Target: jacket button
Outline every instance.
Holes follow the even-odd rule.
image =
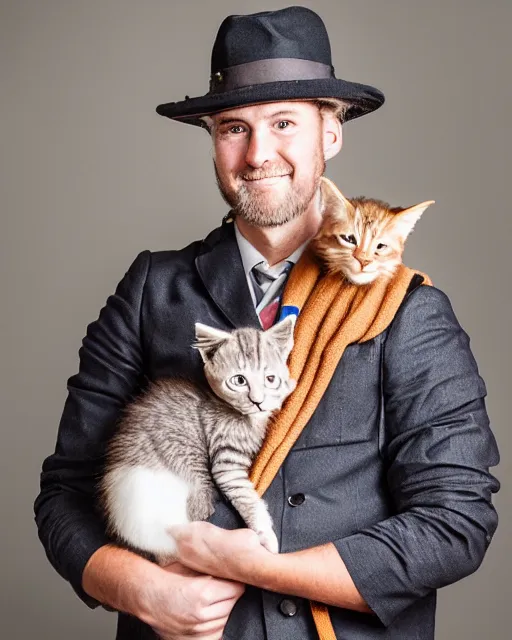
[[[297,612],[297,605],[293,600],[289,599],[284,599],[279,603],[279,608],[281,612],[284,616],[290,617],[294,616]]]
[[[288,503],[292,506],[294,507],[299,506],[303,504],[305,500],[305,495],[302,493],[298,493],[288,497]]]

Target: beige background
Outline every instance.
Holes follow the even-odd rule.
[[[88,323],[96,319],[106,299],[139,251],[182,247],[215,227],[226,210],[214,183],[209,137],[201,130],[162,118],[153,111],[158,103],[206,93],[211,48],[218,26],[225,15],[285,7],[288,2],[186,0],[1,0],[0,9],[1,118],[1,370],[1,605],[2,637],[23,640],[113,638],[114,615],[88,609],[51,568],[38,541],[32,513],[42,459],[53,450],[56,431],[66,395],[66,379],[77,371],[79,348]],[[358,0],[346,1],[303,2],[323,16],[330,33],[337,76],[378,86],[388,97],[382,110],[346,125],[344,149],[328,166],[328,173],[348,195],[370,195],[403,205],[435,198],[407,245],[406,263],[429,273],[435,284],[448,293],[461,323],[472,338],[472,346],[488,388],[488,409],[502,454],[502,464],[494,470],[504,486],[495,501],[502,521],[479,572],[439,593],[437,639],[509,639],[511,544],[510,326],[511,148],[511,0]]]

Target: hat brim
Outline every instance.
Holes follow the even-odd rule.
[[[378,109],[385,101],[384,95],[377,89],[371,86],[335,78],[323,79],[283,81],[251,85],[224,92],[208,93],[203,96],[192,98],[187,98],[183,101],[160,104],[156,108],[157,114],[188,124],[204,127],[205,124],[201,117],[234,108],[262,103],[287,101],[292,100],[311,100],[325,98],[335,98],[348,102],[349,106],[342,120],[346,121],[360,117]]]

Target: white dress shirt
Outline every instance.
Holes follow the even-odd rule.
[[[234,222],[236,238],[242,261],[248,285],[255,308],[257,304],[255,289],[258,286],[252,274],[252,270],[254,266],[262,262],[269,266],[265,258],[242,234],[238,228],[235,220]],[[281,262],[272,266],[272,270],[280,271],[284,266],[287,261],[294,264],[298,261],[309,241],[307,241],[299,247],[287,258]]]

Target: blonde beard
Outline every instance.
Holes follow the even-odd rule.
[[[225,188],[220,178],[215,165],[215,173],[218,187],[224,200],[231,207],[234,214],[239,216],[252,226],[261,227],[274,227],[282,225],[301,216],[307,209],[319,188],[320,179],[325,169],[325,162],[322,155],[317,155],[317,170],[314,178],[310,184],[301,184],[288,190],[288,192],[277,205],[270,203],[268,194],[255,194],[250,188],[243,184],[236,191]]]

